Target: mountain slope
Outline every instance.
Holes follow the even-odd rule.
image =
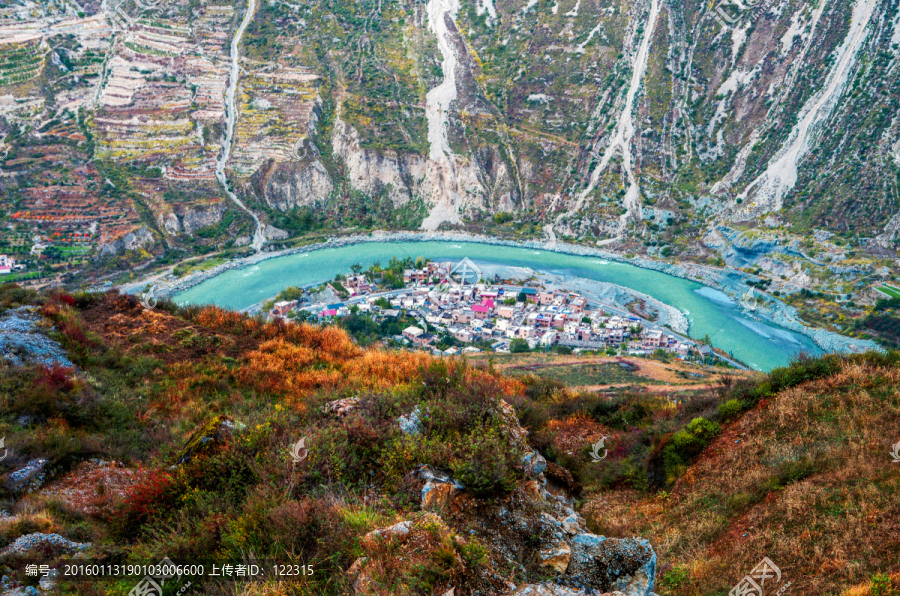
[[[125,20],[93,5],[49,4],[31,13],[17,0],[0,21],[5,146],[11,148],[2,168],[16,174],[3,180],[14,209],[36,209],[28,174],[41,173],[45,163],[19,159],[38,143],[47,142],[49,121],[76,128],[84,141],[70,135],[67,151],[85,150],[72,158],[124,176],[120,189],[155,235],[173,247],[195,250],[227,236],[248,243],[253,224],[225,195],[214,175],[215,156],[226,149],[228,178],[241,200],[271,224],[269,240],[280,240],[279,224],[293,233],[325,225],[435,229],[439,225],[493,227],[492,214],[511,212],[526,234],[550,233],[585,240],[635,240],[691,255],[710,254],[696,244],[714,225],[780,227],[807,239],[813,228],[879,240],[871,246],[894,249],[898,174],[897,3],[892,0],[762,1],[755,4],[584,1],[477,2],[384,0],[353,3],[265,3],[257,7],[237,46],[241,72],[235,104],[237,122],[233,139],[224,136],[232,38],[247,6],[239,2],[121,4]],[[88,202],[99,200],[109,189],[90,183],[78,195]],[[61,188],[53,195],[61,207],[46,216],[69,213]]]
[[[303,578],[222,587],[208,578],[190,577],[198,593],[258,594],[462,594],[586,594],[619,590],[628,594],[722,594],[767,555],[797,591],[885,596],[869,587],[897,579],[896,470],[888,453],[900,420],[897,353],[803,360],[759,378],[718,376],[714,385],[659,392],[652,383],[596,393],[569,389],[557,380],[529,374],[511,379],[486,366],[410,352],[360,349],[339,327],[272,324],[215,308],[177,308],[166,302],[149,311],[132,297],[109,294],[40,294],[5,285],[0,291],[0,431],[5,438],[0,491],[0,547],[10,590],[38,583],[24,572],[29,561],[59,567],[78,551],[103,564],[174,562],[313,565]],[[58,579],[60,593],[127,594],[141,577],[122,577],[87,584]]]

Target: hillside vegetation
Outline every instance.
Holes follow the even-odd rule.
[[[555,579],[577,595],[623,590],[629,594],[724,595],[766,555],[779,566],[791,593],[886,596],[900,584],[898,494],[900,471],[888,452],[900,438],[900,358],[896,354],[803,360],[763,377],[717,377],[714,383],[664,393],[652,384],[594,393],[539,375],[506,376],[492,366],[410,352],[359,348],[337,327],[269,323],[212,307],[176,307],[168,302],[146,311],[134,297],[109,294],[40,294],[8,286],[0,289],[0,322],[33,315],[36,333],[59,344],[72,366],[47,365],[46,353],[10,349],[0,365],[0,432],[10,453],[0,464],[3,473],[0,566],[19,585],[37,585],[37,578],[24,576],[23,564],[36,559],[55,565],[74,556],[109,562],[273,561],[313,566],[308,577],[255,584],[196,582],[192,593],[260,595],[395,594],[530,594],[528,586]],[[136,584],[132,578],[100,582],[57,582],[56,593],[126,595]],[[53,534],[86,546],[84,556],[62,543],[27,552],[7,549],[16,539]],[[21,483],[17,472],[44,458],[42,472]],[[591,450],[605,436],[605,459],[594,463]],[[14,351],[23,363],[7,360]]]

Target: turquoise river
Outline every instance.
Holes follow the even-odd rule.
[[[530,268],[541,272],[613,283],[645,293],[686,313],[691,322],[690,335],[697,339],[709,335],[714,345],[756,369],[765,370],[788,363],[798,353],[820,354],[821,350],[807,337],[746,317],[738,306],[723,294],[695,282],[627,264],[605,261],[597,257],[577,256],[547,251],[473,243],[431,242],[370,242],[345,247],[325,249],[271,258],[245,268],[228,270],[174,296],[178,304],[213,304],[233,309],[243,309],[275,295],[287,286],[316,284],[331,279],[338,273],[348,273],[352,264],[359,263],[366,267],[376,262],[386,264],[391,257],[424,256],[435,260],[446,259],[457,260],[465,256],[477,262]]]

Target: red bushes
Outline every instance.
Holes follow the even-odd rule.
[[[124,505],[118,514],[119,520],[124,525],[121,529],[124,534],[132,534],[139,530],[139,526],[158,516],[161,512],[174,510],[176,506],[176,500],[181,492],[173,476],[164,470],[158,469],[149,473],[128,492]]]

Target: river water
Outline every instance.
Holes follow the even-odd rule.
[[[525,267],[547,273],[613,283],[645,293],[684,312],[691,322],[690,335],[699,339],[708,334],[716,347],[732,353],[738,359],[759,370],[767,370],[787,363],[800,352],[818,355],[822,351],[807,337],[748,318],[727,295],[697,283],[655,271],[593,257],[577,256],[530,249],[461,242],[373,242],[272,258],[246,268],[229,270],[173,296],[178,304],[213,304],[233,309],[243,309],[275,295],[287,286],[315,284],[329,280],[339,273],[349,273],[351,264],[359,263],[366,267],[376,262],[386,265],[391,257],[426,257],[436,260],[445,259],[458,260],[466,256],[476,262]]]

